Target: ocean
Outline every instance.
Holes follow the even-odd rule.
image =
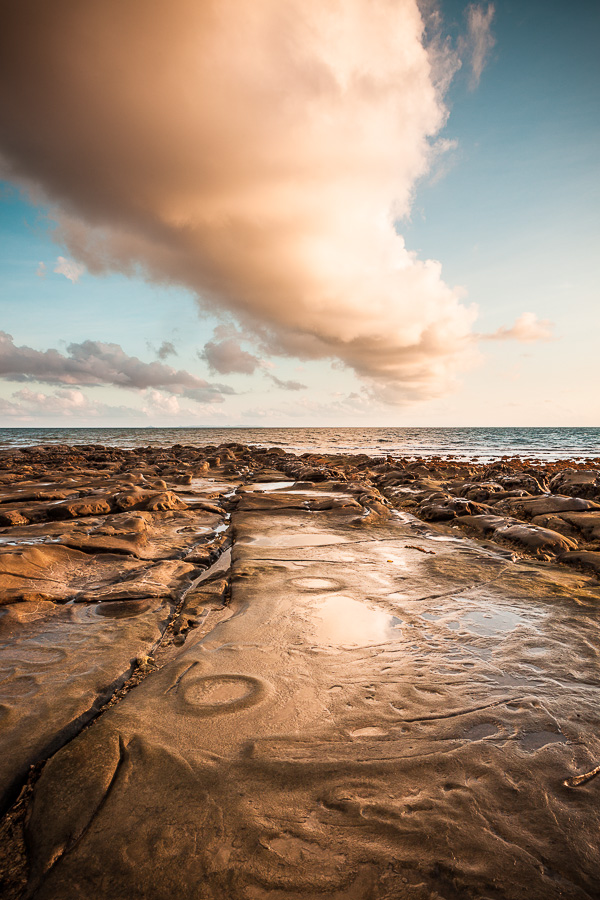
[[[55,444],[97,444],[127,448],[146,446],[169,446],[177,443],[198,446],[233,442],[262,447],[279,447],[299,454],[308,452],[386,455],[413,457],[450,456],[463,459],[493,460],[503,456],[510,456],[547,461],[559,459],[584,459],[600,458],[600,427],[560,428],[471,428],[465,427],[443,428],[360,428],[352,427],[330,428],[309,427],[301,428],[195,428],[0,428],[0,448]]]

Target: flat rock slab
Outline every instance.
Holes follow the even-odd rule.
[[[159,638],[169,612],[160,601],[147,600],[137,603],[58,607],[48,602],[19,603],[1,610],[0,625],[0,810],[5,810],[32,764],[44,759],[74,736],[112,693],[120,680],[124,681],[135,657],[146,652]]]
[[[195,565],[180,560],[162,560],[133,573],[116,582],[99,587],[87,588],[77,596],[78,602],[99,603],[97,602],[136,600],[151,598],[176,600],[200,572]]]
[[[289,508],[275,497],[273,503],[235,514],[230,616],[206,636],[190,633],[180,655],[151,676],[48,762],[36,788],[28,826],[32,896],[38,900],[138,897],[150,900],[198,898],[253,900],[293,898],[505,898],[591,900],[600,896],[599,780],[590,775],[600,761],[600,715],[597,704],[600,588],[595,580],[555,566],[512,562],[508,555],[486,550],[467,540],[431,530],[407,516],[362,525],[344,509]]]
[[[98,559],[83,552],[54,544],[41,543],[30,545],[21,545],[14,549],[5,547],[0,552],[0,603],[5,604],[23,601],[48,600],[65,602],[79,595],[84,589],[98,591],[116,580],[145,570],[146,563],[118,555],[104,554]]]

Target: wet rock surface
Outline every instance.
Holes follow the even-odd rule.
[[[504,461],[491,465],[386,458],[298,456],[232,444],[219,447],[141,448],[132,452],[95,446],[34,448],[0,457],[0,796],[6,816],[0,850],[2,896],[37,898],[249,898],[490,898],[595,898],[600,896],[599,802],[600,506],[598,466]],[[32,766],[27,788],[10,809]]]

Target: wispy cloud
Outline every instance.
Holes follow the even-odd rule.
[[[470,4],[467,8],[465,13],[467,20],[467,35],[459,44],[460,55],[469,62],[471,70],[469,85],[471,90],[476,89],[479,84],[481,76],[496,41],[491,29],[492,23],[495,13],[495,6],[490,2],[485,9],[482,4]]]
[[[265,377],[272,381],[278,388],[288,391],[298,391],[306,389],[308,385],[292,380],[283,380],[271,373],[265,373]]]
[[[554,341],[554,323],[546,319],[539,319],[533,312],[524,312],[508,329],[505,325],[492,333],[476,335],[480,340],[505,341],[512,340],[525,343],[532,343],[542,341]]]
[[[58,256],[54,270],[54,273],[62,275],[73,283],[76,283],[85,272],[86,268],[83,264],[68,259],[62,256]]]
[[[41,278],[45,278],[46,274],[46,266],[44,262],[40,261],[38,264],[36,271],[36,275]]]

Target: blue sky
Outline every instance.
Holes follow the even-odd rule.
[[[446,93],[447,122],[437,136],[453,143],[414,184],[412,202],[395,227],[418,258],[439,260],[442,280],[479,313],[471,331],[489,336],[510,330],[525,311],[549,324],[538,339],[483,339],[458,361],[452,382],[436,395],[389,399],[385,392],[372,392],[373,377],[345,358],[298,359],[288,348],[270,353],[245,321],[233,331],[231,305],[222,316],[199,311],[194,292],[185,282],[112,273],[93,275],[86,268],[75,282],[55,271],[59,257],[74,261],[73,244],[56,242],[43,203],[38,207],[7,180],[0,196],[0,330],[12,335],[17,346],[69,356],[69,347],[89,341],[120,345],[126,357],[186,371],[200,382],[220,385],[215,400],[193,400],[194,383],[173,392],[158,378],[155,386],[133,381],[120,388],[114,378],[83,383],[35,379],[35,369],[16,380],[9,372],[0,379],[1,425],[147,425],[600,425],[596,353],[600,323],[597,268],[600,209],[600,63],[597,49],[600,36],[600,7],[597,3],[517,2],[498,0],[490,27],[495,41],[477,87],[472,90],[466,61]],[[216,328],[230,322],[229,337],[256,360],[253,372],[214,370],[201,355]],[[442,5],[446,29],[456,42],[465,31],[465,5],[453,2]]]

